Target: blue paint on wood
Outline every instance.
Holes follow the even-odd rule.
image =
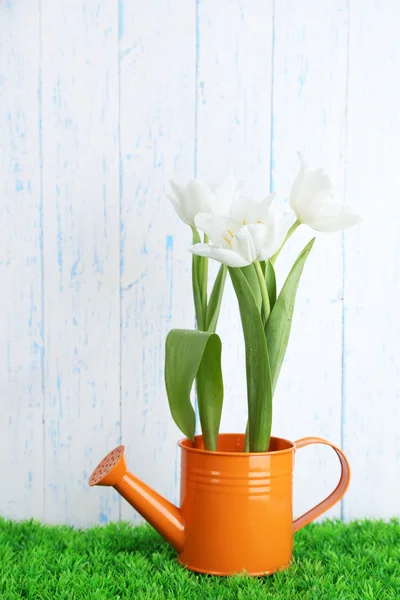
[[[99,522],[100,524],[104,524],[108,523],[109,519],[107,515],[103,512],[100,512],[99,515]]]
[[[306,76],[302,71],[298,77],[299,89],[299,97],[301,94],[306,80]]]
[[[80,262],[80,251],[78,247],[78,255],[72,265],[70,275],[71,279],[73,279],[78,275],[77,270],[78,267]]]
[[[36,303],[35,294],[33,286],[33,284],[31,281],[30,290],[30,313],[28,321],[28,327],[32,329],[33,320],[33,316],[36,310]]]
[[[56,211],[57,233],[57,260],[60,276],[60,292],[63,289],[62,284],[63,258],[62,245],[62,228],[61,224],[60,203],[60,198],[61,192],[60,188],[58,184],[56,184]]]
[[[166,238],[166,248],[167,254],[168,256],[168,252],[172,251],[173,247],[173,236],[169,235],[167,235]]]
[[[93,268],[94,272],[98,274],[102,274],[103,272],[103,267],[102,263],[99,258],[97,254],[97,250],[95,248],[94,255],[93,264]]]
[[[125,260],[124,258],[125,254],[125,228],[123,220],[121,218],[120,225],[120,275],[122,275],[124,270],[124,266]]]
[[[119,0],[118,21],[119,40],[121,40],[123,36],[124,32],[124,4],[123,0]]]

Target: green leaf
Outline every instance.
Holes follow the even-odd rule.
[[[221,264],[219,271],[217,276],[210,296],[208,305],[207,310],[207,315],[206,330],[209,332],[215,332],[215,331],[219,316],[221,303],[227,274],[227,269],[226,265]]]
[[[267,451],[269,444],[272,420],[272,395],[268,353],[265,335],[260,313],[252,291],[241,269],[228,267],[238,301],[242,324],[245,343],[249,432],[249,449],[254,452]]]
[[[271,261],[269,260],[265,262],[264,272],[270,303],[271,311],[276,301],[276,280],[274,267]]]
[[[259,311],[261,311],[262,301],[262,296],[258,279],[253,263],[249,265],[240,269],[243,274],[244,274],[253,294]]]
[[[266,325],[266,333],[271,372],[272,390],[274,392],[287,347],[291,328],[295,299],[298,286],[305,262],[312,248],[315,238],[313,238],[305,247],[298,257],[291,270],[287,278],[277,299]]]
[[[175,329],[169,332],[166,341],[165,374],[166,387],[171,414],[179,429],[190,439],[194,440],[195,428],[195,413],[190,398],[190,394],[195,377],[197,376],[199,409],[203,435],[206,449],[211,450],[216,449],[223,402],[223,386],[221,364],[221,340],[217,334],[199,331]]]
[[[218,335],[214,333],[207,333],[210,337],[204,352],[198,371],[196,380],[197,388],[197,397],[200,421],[204,444],[205,449],[209,450],[216,451],[223,404],[223,386],[221,362],[221,354],[222,346],[221,341]]]

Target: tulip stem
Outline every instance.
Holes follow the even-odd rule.
[[[270,259],[271,263],[274,264],[280,253],[282,249],[288,240],[294,232],[299,226],[301,224],[300,221],[296,220],[296,221],[289,230],[284,240],[279,248],[276,252]]]
[[[208,258],[204,257],[203,260],[201,282],[201,297],[203,309],[204,325],[207,320],[207,297],[208,275]],[[204,244],[208,244],[208,236],[204,233]]]
[[[259,261],[254,261],[255,269],[258,277],[261,293],[263,310],[264,314],[265,322],[267,321],[271,311],[270,306],[269,296],[264,274],[261,266]]]
[[[192,282],[193,296],[195,311],[197,329],[202,331],[205,330],[205,321],[202,300],[201,288],[202,282],[202,257],[193,254],[192,259]],[[198,232],[194,226],[192,226],[193,244],[196,244],[200,242],[200,237]]]

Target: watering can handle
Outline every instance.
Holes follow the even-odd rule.
[[[293,523],[293,532],[295,532],[312,521],[330,508],[342,498],[348,487],[350,480],[350,467],[347,459],[341,450],[329,442],[321,438],[307,437],[296,441],[294,445],[296,450],[305,446],[312,444],[322,444],[330,446],[336,453],[341,463],[341,473],[339,482],[333,492],[321,502],[298,518]]]

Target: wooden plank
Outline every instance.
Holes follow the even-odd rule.
[[[172,0],[153,0],[145,3],[136,1],[120,3],[121,111],[121,260],[122,358],[121,380],[122,396],[122,439],[127,448],[128,462],[132,471],[174,502],[178,500],[179,463],[176,442],[182,436],[174,424],[169,412],[164,383],[164,348],[166,333],[173,327],[194,327],[194,315],[191,294],[191,257],[187,249],[191,241],[191,230],[179,221],[167,198],[169,176],[184,181],[193,177],[195,106],[195,3]],[[138,515],[124,502],[122,506],[122,518],[138,520]]]
[[[216,3],[211,0],[205,0],[199,3],[198,19],[199,41],[197,89],[198,93],[197,138],[197,175],[206,181],[221,181],[231,173],[245,182],[244,192],[260,199],[269,194],[270,148],[272,40],[272,1],[255,0],[245,3],[235,0],[222,0]],[[237,301],[231,284],[228,280],[218,330],[223,342],[223,363],[225,394],[223,416],[221,426],[222,431],[245,431],[247,410],[244,348]],[[210,271],[214,275],[219,265],[210,263]]]
[[[0,379],[2,414],[0,444],[2,483],[0,494],[0,515],[16,519],[31,518],[43,519],[43,427],[42,423],[43,397],[42,383],[43,347],[41,242],[42,238],[40,163],[40,104],[39,71],[39,14],[38,1],[23,6],[18,2],[8,2],[1,10],[0,27],[0,93],[2,108],[0,112],[0,177],[2,189],[0,212],[0,278],[1,284],[0,307],[1,318],[0,361]]]
[[[344,504],[345,519],[372,517],[389,518],[400,514],[400,489],[398,485],[400,451],[400,403],[399,338],[400,259],[399,255],[400,195],[399,156],[400,122],[399,104],[400,90],[400,40],[398,34],[400,6],[395,0],[381,2],[354,0],[351,5],[347,162],[346,198],[364,217],[364,223],[345,235],[345,273],[344,416],[344,447],[351,461],[353,480]]]
[[[119,353],[119,195],[118,140],[118,74],[117,3],[102,3],[95,0],[58,1],[42,0],[42,47],[44,186],[45,362],[46,405],[45,410],[45,521],[84,525],[106,522],[119,516],[119,499],[104,488],[89,490],[86,481],[97,461],[120,440]]]
[[[299,165],[297,153],[300,149],[314,167],[324,166],[337,184],[339,197],[343,194],[346,99],[348,18],[346,0],[329,0],[322,3],[317,0],[276,2],[275,12],[272,141],[272,186],[280,194],[287,195]],[[307,262],[299,289],[287,357],[283,366],[275,400],[274,431],[292,439],[310,435],[324,437],[339,445],[341,441],[342,279],[342,251],[340,234],[326,235],[319,237]],[[295,514],[302,513],[327,495],[335,487],[339,472],[336,456],[327,448],[315,447],[299,451],[296,458],[295,497]],[[297,232],[276,265],[281,282],[300,250],[314,234],[310,229]],[[336,506],[325,516],[336,517],[340,516],[340,506]]]

